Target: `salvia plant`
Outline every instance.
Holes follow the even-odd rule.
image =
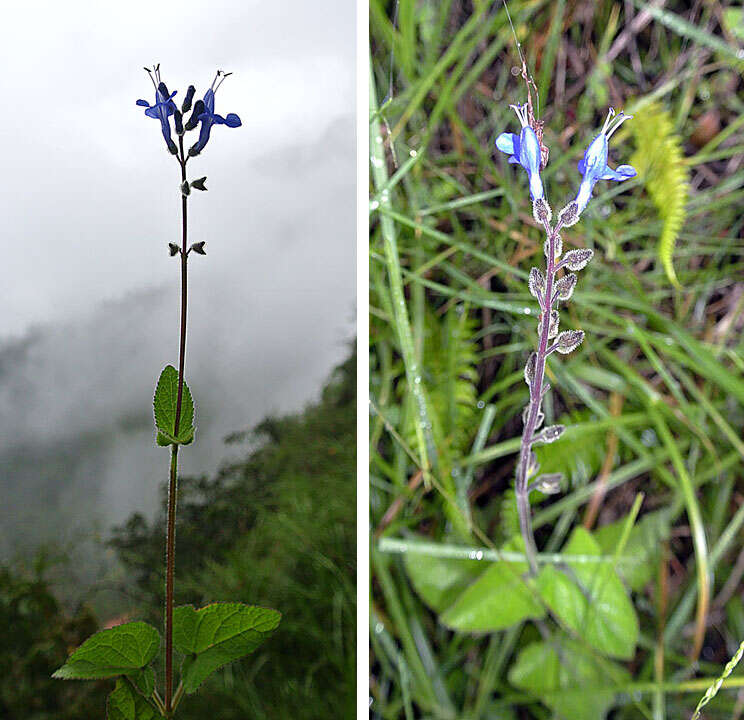
[[[552,212],[546,198],[540,172],[544,169],[549,153],[542,141],[542,123],[534,119],[530,101],[524,105],[512,105],[521,125],[520,134],[502,133],[496,140],[496,148],[509,155],[509,163],[519,164],[527,172],[535,222],[545,230],[544,254],[546,259],[545,272],[535,266],[530,270],[528,283],[529,291],[536,298],[540,308],[538,327],[538,349],[530,354],[525,365],[524,376],[529,389],[529,402],[523,412],[524,427],[520,447],[515,489],[521,533],[530,570],[534,575],[537,571],[537,552],[531,525],[529,494],[535,490],[547,494],[561,492],[562,475],[554,473],[539,475],[539,464],[532,446],[542,443],[552,443],[564,433],[565,425],[543,426],[545,415],[542,410],[542,402],[550,387],[544,380],[547,358],[554,353],[568,354],[577,348],[585,338],[582,330],[559,330],[559,303],[569,302],[577,283],[577,272],[586,267],[593,257],[593,250],[586,248],[573,249],[563,254],[562,229],[574,225],[590,201],[595,184],[600,180],[622,181],[637,175],[631,165],[621,165],[613,170],[608,164],[608,142],[613,134],[630,116],[610,108],[601,131],[590,143],[578,165],[582,177],[576,197],[558,213],[557,221],[552,225]]]
[[[206,176],[189,181],[187,171],[189,160],[200,155],[208,144],[213,126],[240,127],[241,121],[237,114],[218,115],[215,111],[215,94],[229,73],[218,71],[214,81],[202,98],[195,101],[196,89],[190,84],[180,107],[173,101],[178,92],[171,92],[161,78],[159,65],[146,69],[153,85],[156,101],[137,100],[137,105],[145,108],[145,116],[158,120],[167,150],[175,157],[180,171],[181,223],[181,243],[168,242],[170,256],[180,259],[181,301],[178,369],[167,364],[158,380],[153,401],[156,444],[170,449],[165,564],[164,644],[157,629],[145,622],[131,622],[104,630],[90,637],[69,656],[65,664],[53,676],[62,679],[91,679],[116,678],[116,684],[107,701],[107,719],[112,720],[150,720],[157,717],[172,718],[184,695],[195,693],[205,679],[219,668],[252,652],[277,628],[282,615],[276,610],[237,603],[216,603],[197,609],[190,605],[174,608],[175,540],[179,448],[193,443],[195,435],[195,407],[191,392],[184,379],[187,318],[188,257],[192,254],[205,255],[205,241],[188,244],[188,202],[193,190],[206,191]],[[198,137],[186,151],[186,134],[198,130]],[[180,675],[176,684],[174,674],[174,660],[180,660]],[[161,683],[157,683],[153,663],[161,669]],[[165,656],[159,657],[162,645]]]

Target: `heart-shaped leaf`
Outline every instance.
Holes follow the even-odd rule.
[[[568,563],[568,571],[560,570],[553,566],[544,567],[537,578],[541,596],[554,614],[567,626],[579,634],[592,646],[607,655],[628,660],[633,657],[639,633],[639,622],[633,605],[614,567],[609,563],[573,563]],[[599,544],[586,529],[577,526],[563,550],[565,554],[599,556],[601,552]]]
[[[181,680],[187,693],[193,693],[210,674],[221,667],[252,652],[277,629],[282,615],[276,610],[237,603],[216,603],[197,610],[190,606],[182,606],[175,609],[173,642],[176,649],[185,654],[181,670]]]
[[[135,622],[114,627],[97,633],[89,638],[76,650],[70,655],[66,663],[54,673],[53,677],[60,679],[97,679],[125,675],[135,674],[150,663],[155,656],[160,645],[160,636],[155,628],[145,622]]]
[[[528,568],[526,562],[498,562],[488,563],[487,569],[459,595],[455,601],[440,617],[442,623],[455,630],[475,632],[489,632],[506,628],[528,618],[542,618],[545,614],[544,608],[536,597],[534,589],[528,586],[523,577]],[[502,548],[506,551],[518,552],[524,551],[523,541],[519,539],[510,542]]]

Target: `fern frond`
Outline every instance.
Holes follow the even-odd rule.
[[[673,264],[673,257],[677,239],[686,216],[685,208],[689,192],[689,176],[682,149],[680,137],[675,131],[670,114],[657,103],[651,103],[635,113],[635,119],[631,126],[637,149],[630,161],[642,179],[663,224],[658,245],[658,255],[668,278],[675,287],[680,288]]]

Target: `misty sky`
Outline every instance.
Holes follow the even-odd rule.
[[[69,447],[83,434],[148,412],[159,369],[178,360],[178,262],[168,257],[167,242],[179,240],[179,168],[165,148],[157,121],[145,117],[136,99],[153,100],[153,89],[142,65],[160,62],[164,81],[181,99],[189,82],[203,95],[218,68],[234,72],[217,93],[216,112],[240,114],[242,128],[215,127],[205,153],[188,164],[191,178],[207,174],[209,191],[190,200],[191,241],[206,240],[207,257],[190,256],[190,310],[187,373],[197,404],[198,442],[183,454],[186,471],[211,471],[224,454],[221,437],[260,420],[267,412],[298,409],[315,396],[332,366],[343,358],[353,334],[355,257],[354,7],[346,0],[255,2],[248,1],[99,3],[73,1],[14,4],[5,9],[0,35],[0,96],[6,107],[0,127],[0,215],[2,219],[0,359],[4,348],[7,356],[0,382],[0,456]],[[83,472],[100,478],[97,501],[116,506],[112,518],[151,502],[167,461],[163,451],[147,446],[149,430],[98,455]],[[15,483],[11,468],[0,480],[3,487]],[[9,361],[8,348],[26,347]]]

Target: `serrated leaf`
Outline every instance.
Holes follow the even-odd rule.
[[[197,610],[190,605],[175,608],[173,619],[173,637],[174,647],[185,655],[181,670],[181,680],[187,693],[193,693],[210,674],[221,667],[252,652],[275,631],[281,619],[281,613],[272,609],[235,603],[216,603]]]
[[[464,590],[484,569],[483,563],[476,560],[469,560],[438,558],[425,555],[408,553],[404,557],[404,564],[409,578],[415,590],[427,606],[437,612],[442,612],[451,605]]]
[[[101,631],[90,637],[76,650],[70,655],[66,663],[54,673],[53,677],[60,679],[98,679],[135,673],[149,664],[157,653],[160,643],[160,637],[155,627],[143,622],[134,622]]]
[[[516,687],[535,694],[563,720],[602,720],[615,702],[616,693],[611,686],[630,680],[630,676],[626,669],[609,661],[600,665],[587,650],[564,636],[560,635],[553,638],[552,643],[536,642],[523,647],[508,674],[509,682]],[[611,674],[605,671],[606,667],[612,668]]]
[[[568,563],[569,573],[552,566],[545,566],[540,572],[537,583],[542,598],[556,616],[567,626],[582,636],[587,643],[606,655],[628,660],[634,656],[639,632],[639,623],[634,607],[613,566],[608,563]],[[600,545],[584,527],[576,527],[563,550],[565,554],[597,556],[601,554]]]
[[[521,576],[528,570],[527,563],[494,562],[463,592],[440,618],[443,624],[455,630],[470,632],[489,632],[506,628],[528,618],[543,618],[545,613],[543,606],[536,598],[533,590],[527,586]],[[504,550],[520,552],[525,550],[523,542],[520,538],[511,541],[504,546]]]
[[[178,437],[175,436],[175,428],[178,388],[178,372],[173,366],[169,365],[163,369],[158,381],[153,401],[154,415],[157,432],[156,443],[162,447],[173,443],[188,444],[194,440],[194,405],[190,390],[185,380],[183,383],[181,408]]]
[[[154,720],[159,717],[153,707],[124,680],[118,680],[115,689],[108,695],[106,720]]]

